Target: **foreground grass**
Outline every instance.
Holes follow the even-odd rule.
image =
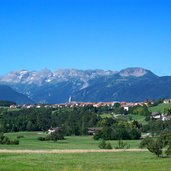
[[[171,159],[167,158],[163,159],[164,158],[157,158],[148,152],[119,152],[117,153],[94,153],[72,154],[0,154],[0,170],[3,171],[59,171],[91,171],[89,170],[96,171],[134,171],[171,171]]]
[[[124,171],[171,171],[171,158],[158,158],[147,151],[143,152],[108,152],[100,153],[102,152],[84,153],[79,153],[57,154],[50,154],[40,153],[36,154],[30,153],[24,154],[20,153],[16,153],[15,154],[13,150],[11,153],[0,153],[0,171],[62,171]],[[16,133],[11,133],[5,134],[11,138],[15,138],[20,135],[22,135],[25,137],[20,139],[20,145],[0,145],[0,149],[9,149],[14,150],[25,149],[36,150],[43,149],[41,150],[62,149],[99,149],[98,147],[99,141],[95,141],[91,136],[68,136],[65,140],[54,142],[53,141],[47,142],[43,142],[36,140],[40,136],[46,136],[40,132],[20,132]],[[130,148],[138,148],[140,141],[126,141],[130,146]],[[117,141],[110,141],[113,147],[117,146]]]
[[[19,139],[20,143],[19,145],[0,145],[0,149],[28,149],[32,150],[47,149],[99,149],[98,144],[99,146],[100,141],[95,141],[92,136],[71,136],[65,137],[65,140],[61,140],[56,142],[50,141],[39,141],[37,138],[41,136],[46,136],[46,134],[42,134],[41,132],[19,132],[15,133],[7,133],[6,135],[11,138],[14,139],[18,136],[23,134],[24,138]],[[139,148],[139,146],[140,140],[127,140],[129,141],[125,141],[130,145],[130,148]],[[118,142],[119,141],[109,141],[113,147],[116,147]]]

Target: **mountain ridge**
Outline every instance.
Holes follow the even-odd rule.
[[[34,102],[26,96],[22,94],[17,92],[8,86],[4,85],[0,85],[0,100],[14,101],[15,102],[18,104],[26,104],[30,103],[28,104],[33,104]]]
[[[6,82],[11,83],[9,82],[15,83],[19,82],[26,83],[38,83],[35,81],[42,81],[49,82],[53,80],[54,79],[63,79],[64,81],[68,79],[69,78],[76,78],[78,77],[82,79],[91,79],[98,76],[104,76],[118,74],[125,77],[133,76],[140,77],[150,72],[153,73],[150,71],[142,68],[134,67],[132,68],[127,68],[120,71],[104,70],[100,69],[88,70],[68,69],[59,69],[53,72],[50,70],[46,68],[39,71],[29,71],[24,69],[16,71],[9,72],[9,73],[3,76],[0,76],[0,82]]]
[[[149,70],[139,67],[130,67],[120,71],[104,70],[97,69],[93,70],[64,69],[59,69],[53,72],[49,69],[45,69],[38,71],[34,71],[22,70],[10,72],[5,75],[0,77],[0,85],[8,85],[16,91],[25,95],[37,103],[60,103],[67,102],[69,97],[72,96],[75,101],[128,101],[142,101],[147,99],[160,98],[166,96],[171,97],[171,77],[160,77],[156,75]]]

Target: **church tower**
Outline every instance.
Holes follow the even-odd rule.
[[[70,95],[68,102],[71,103],[72,101],[72,97]]]

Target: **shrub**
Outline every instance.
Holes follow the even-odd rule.
[[[101,137],[101,131],[100,131],[96,133],[95,133],[93,137],[94,140],[99,140]]]
[[[8,137],[4,136],[2,140],[2,144],[10,144],[10,141]]]
[[[17,139],[24,138],[24,136],[23,135],[19,135],[18,134]]]
[[[102,140],[99,145],[100,150],[101,149],[105,149],[106,144],[105,140]]]
[[[171,143],[165,153],[167,156],[171,156]]]
[[[19,140],[14,139],[16,140],[10,140],[8,137],[4,136],[2,132],[0,134],[0,144],[4,144],[13,145],[18,145],[19,144]]]
[[[14,140],[10,142],[10,144],[17,145],[19,145],[19,140],[15,139]]]
[[[47,140],[46,139],[45,137],[38,137],[38,140],[43,141]]]
[[[120,140],[119,139],[118,144],[115,148],[116,149],[126,149],[130,148],[130,145],[123,141],[124,140]]]
[[[62,131],[58,130],[58,131],[53,132],[48,135],[45,137],[38,137],[38,140],[43,141],[47,141],[51,140],[55,141],[59,140],[63,140],[64,138]]]
[[[105,149],[112,149],[112,147],[110,143],[106,143]]]
[[[112,149],[112,147],[110,143],[106,143],[106,141],[104,140],[102,140],[99,145],[99,148],[102,149]]]
[[[144,148],[145,147],[152,153],[159,157],[161,157],[165,154],[166,156],[170,156],[171,154],[171,134],[169,133],[165,133],[167,134],[162,134],[158,137],[156,139],[150,138],[152,137],[147,137],[141,141],[140,146],[140,148]]]

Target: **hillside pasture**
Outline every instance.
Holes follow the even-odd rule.
[[[164,103],[160,103],[159,105],[151,107],[149,107],[149,111],[154,112],[159,112],[163,113],[164,111],[164,109],[171,108],[171,103],[166,104]]]

